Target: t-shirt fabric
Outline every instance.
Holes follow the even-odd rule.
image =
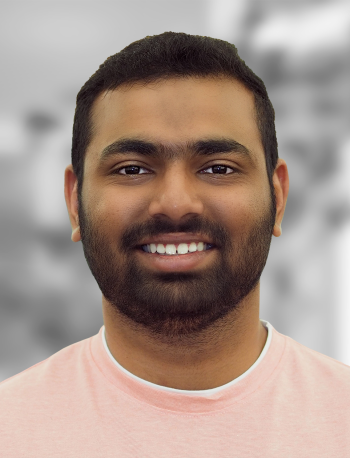
[[[282,458],[350,458],[350,367],[312,350],[277,332],[272,326],[268,324],[269,334],[268,341],[258,361],[242,376],[218,389],[195,392],[166,389],[139,379],[120,367],[108,353],[103,337],[104,327],[94,336],[65,348],[44,361],[0,383],[0,458],[136,458],[202,457],[211,458],[253,458],[257,457]]]

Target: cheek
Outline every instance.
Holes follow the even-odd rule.
[[[244,189],[238,190],[231,194],[227,192],[222,196],[217,195],[214,199],[210,199],[207,206],[208,212],[208,216],[229,231],[233,237],[239,234],[248,234],[259,219],[265,216],[269,208],[269,194],[262,192],[248,192]]]
[[[216,216],[222,220],[245,220],[250,213],[253,206],[254,198],[248,190],[243,186],[241,187],[235,187],[235,189],[231,190],[227,188],[216,192],[211,192],[210,195],[205,197],[206,202],[206,206],[209,211],[214,217]]]
[[[134,193],[120,193],[115,189],[111,189],[102,194],[97,198],[95,200],[94,211],[94,217],[104,229],[107,233],[113,231],[114,234],[119,234],[126,230],[132,224],[140,220],[147,207],[147,203],[139,195],[135,197]]]

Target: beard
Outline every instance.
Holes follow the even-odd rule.
[[[225,229],[216,222],[194,217],[183,223],[175,225],[168,219],[155,219],[130,226],[123,234],[119,243],[103,232],[103,228],[85,213],[80,195],[79,199],[79,218],[81,238],[85,257],[89,267],[102,293],[119,317],[138,330],[142,329],[156,338],[190,338],[211,327],[220,325],[228,314],[239,312],[243,306],[243,300],[257,286],[268,256],[275,220],[276,208],[273,195],[267,212],[256,220],[248,233],[240,234],[233,238]],[[177,232],[190,232],[204,234],[217,246],[214,260],[210,267],[198,271],[174,272],[153,272],[140,265],[135,246],[142,238]]]

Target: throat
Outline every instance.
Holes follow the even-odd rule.
[[[266,341],[267,331],[259,329],[259,336],[249,336],[241,320],[235,320],[229,320],[226,324],[207,329],[203,332],[185,336],[168,336],[160,335],[156,337],[143,330],[133,327],[125,334],[126,322],[122,327],[125,332],[114,332],[110,339],[106,332],[106,338],[111,354],[121,366],[132,374],[146,381],[162,386],[175,389],[196,391],[217,388],[230,382],[241,375],[252,366],[260,354]],[[123,342],[116,342],[120,337],[127,339]]]

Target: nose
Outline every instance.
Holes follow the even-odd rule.
[[[193,172],[189,171],[189,165],[176,164],[171,165],[157,181],[149,208],[149,214],[153,217],[166,216],[174,221],[179,221],[185,217],[192,215],[200,215],[203,211],[203,203],[198,194],[198,187],[197,178]]]

